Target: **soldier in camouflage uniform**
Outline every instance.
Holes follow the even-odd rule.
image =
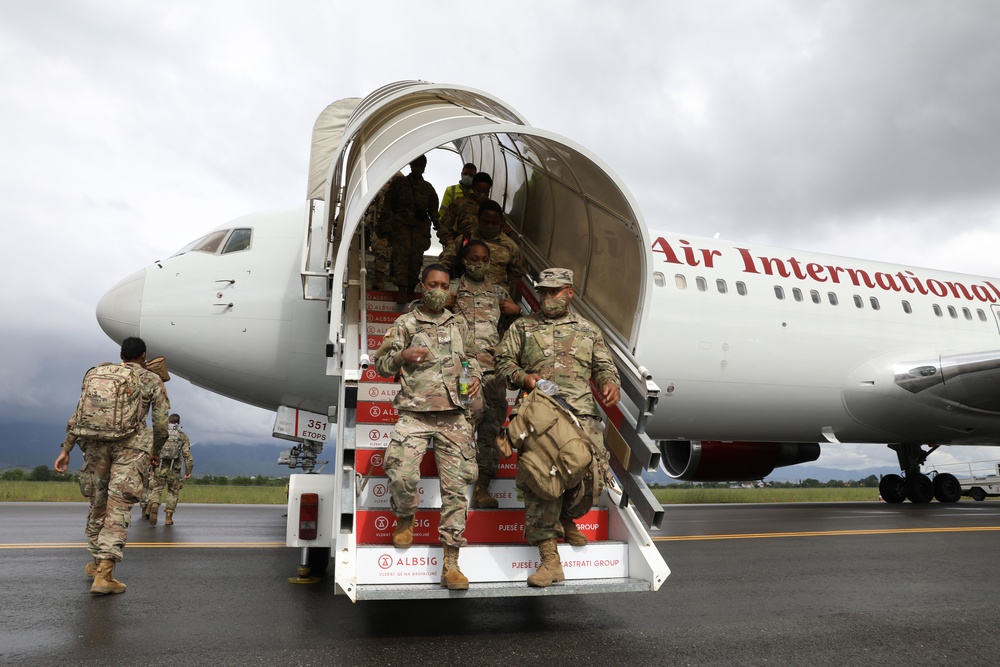
[[[495,442],[496,436],[506,418],[507,403],[505,382],[494,373],[494,350],[500,339],[497,328],[501,314],[513,315],[520,312],[519,307],[512,301],[504,288],[486,280],[490,261],[489,245],[479,240],[472,240],[461,249],[458,261],[463,273],[453,288],[455,292],[455,312],[464,316],[474,335],[478,361],[483,373],[482,390],[472,405],[472,414],[476,429],[476,450],[478,477],[471,504],[473,508],[498,508],[498,503],[488,492],[490,482],[496,475],[499,457]]]
[[[447,248],[455,238],[470,233],[478,227],[479,207],[489,199],[489,194],[492,187],[492,179],[490,175],[484,172],[478,172],[473,179],[471,191],[466,196],[455,199],[447,208],[441,216],[437,232],[437,236],[443,248]]]
[[[389,183],[383,202],[384,224],[387,232],[384,237],[390,240],[392,251],[392,280],[400,291],[399,303],[408,302],[417,285],[425,251],[430,245],[432,224],[435,229],[438,225],[438,197],[432,185],[422,178],[427,162],[426,156],[420,156],[410,163],[410,173],[404,177],[397,174]]]
[[[385,213],[384,200],[392,180],[389,181],[379,191],[365,212],[363,217],[365,228],[369,241],[369,248],[372,258],[372,269],[369,284],[371,289],[381,290],[385,288],[385,284],[391,274],[392,248],[388,237],[391,232],[390,219]],[[397,174],[398,178],[403,178],[402,174]]]
[[[593,480],[590,472],[577,487],[566,491],[560,499],[546,500],[538,497],[523,482],[523,468],[518,471],[517,488],[522,491],[526,507],[525,538],[539,548],[542,564],[528,579],[529,585],[543,587],[564,579],[555,539],[563,536],[570,545],[581,546],[587,543],[586,537],[577,529],[574,521],[591,509],[593,484],[596,480],[599,491],[611,478],[598,409],[588,384],[591,379],[600,390],[601,403],[606,407],[617,403],[620,398],[620,380],[609,350],[598,328],[569,307],[574,294],[572,270],[552,268],[541,271],[536,289],[541,302],[541,311],[517,320],[506,333],[495,355],[496,373],[514,387],[530,392],[541,379],[553,381],[559,386],[559,394],[571,407],[590,437],[598,454],[599,479]]]
[[[438,262],[450,269],[457,264],[459,252],[463,246],[473,239],[485,242],[490,250],[490,260],[487,280],[492,283],[503,286],[512,297],[516,297],[516,285],[525,276],[525,267],[521,250],[515,241],[501,231],[503,220],[503,210],[499,203],[492,200],[488,200],[479,207],[477,228],[454,239],[443,251]]]
[[[439,265],[432,264],[425,269],[422,276],[423,294],[419,307],[397,318],[374,357],[376,371],[387,378],[399,374],[401,388],[394,401],[399,415],[385,457],[384,468],[388,477],[392,510],[398,520],[392,539],[397,548],[408,548],[412,543],[413,517],[419,505],[416,489],[421,459],[433,439],[442,500],[439,534],[444,550],[441,584],[451,589],[468,589],[468,581],[458,568],[458,549],[467,544],[464,533],[467,510],[466,488],[476,480],[475,450],[469,413],[459,398],[457,385],[462,361],[468,361],[473,377],[469,392],[473,397],[478,393],[482,376],[474,352],[474,340],[463,317],[445,309],[450,281],[447,271]]]
[[[140,427],[134,434],[115,442],[85,442],[84,456],[93,481],[94,490],[107,488],[107,494],[92,495],[92,509],[87,525],[88,547],[94,562],[87,565],[86,573],[94,578],[91,594],[123,593],[126,586],[114,578],[113,573],[116,563],[122,560],[132,505],[139,501],[145,485],[145,475],[150,464],[158,465],[160,450],[167,438],[167,423],[169,403],[162,380],[157,374],[145,369],[146,345],[139,337],[129,337],[122,342],[121,359],[137,376],[140,388]],[[62,450],[53,467],[62,474],[67,469],[71,450],[77,438],[70,433],[62,445]],[[152,430],[146,426],[146,417],[152,408]],[[68,429],[74,427],[71,419]]]
[[[180,428],[180,415],[171,414],[168,421],[168,441],[161,450],[159,465],[151,471],[146,488],[146,497],[143,517],[148,519],[151,525],[156,525],[157,521],[159,503],[163,489],[167,488],[165,515],[165,525],[173,525],[173,517],[179,497],[179,493],[186,479],[190,478],[193,471],[194,462],[190,450],[190,439]],[[180,464],[182,457],[184,466],[183,472]]]

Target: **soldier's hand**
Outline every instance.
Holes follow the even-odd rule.
[[[620,390],[618,386],[612,383],[608,383],[603,386],[601,393],[601,402],[604,407],[609,407],[618,403],[620,399]]]
[[[61,475],[64,475],[69,466],[70,456],[69,452],[62,450],[55,462],[53,466],[54,470]]]
[[[526,374],[523,379],[522,386],[525,391],[529,392],[533,390],[538,382],[542,379],[540,375],[536,374]]]
[[[469,385],[469,394],[470,398],[475,397],[479,392],[481,388],[481,384],[479,378],[473,377]]]
[[[400,353],[404,361],[411,364],[418,364],[422,363],[430,358],[430,350],[426,347],[413,347],[405,349]]]
[[[160,455],[152,454],[149,460],[150,467],[155,468],[159,466],[160,462]]]
[[[503,315],[511,315],[520,314],[521,310],[519,306],[515,302],[509,298],[505,298],[500,304],[500,309]]]

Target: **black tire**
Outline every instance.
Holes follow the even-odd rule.
[[[308,548],[307,557],[307,564],[310,569],[310,576],[322,576],[327,570],[330,562],[331,552],[331,547],[320,548],[318,547]]]
[[[979,487],[974,487],[969,491],[969,495],[976,501],[983,501],[986,497],[986,493]]]
[[[906,496],[912,503],[921,504],[928,503],[934,498],[934,487],[933,483],[929,477],[921,473],[912,473],[906,476],[905,483]]]
[[[906,491],[904,481],[900,475],[893,474],[889,474],[882,477],[879,484],[879,491],[883,500],[888,503],[902,503],[906,498]]]
[[[937,474],[933,481],[933,486],[934,496],[940,503],[953,503],[958,501],[961,497],[962,491],[960,482],[955,476],[949,473]]]

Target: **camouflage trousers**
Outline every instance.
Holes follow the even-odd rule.
[[[419,465],[433,439],[442,502],[439,526],[439,538],[445,545],[460,547],[468,545],[464,535],[468,501],[466,495],[468,485],[476,481],[475,449],[470,422],[464,410],[440,412],[418,412],[401,410],[386,452],[384,466],[387,475],[393,513],[399,518],[413,516],[419,506],[417,484],[420,478]]]
[[[476,426],[476,457],[480,480],[491,480],[495,477],[499,460],[499,453],[495,444],[496,436],[506,419],[507,407],[506,389],[504,380],[491,371],[486,371],[483,378],[482,387],[472,406],[472,416]]]
[[[98,559],[122,560],[132,505],[138,501],[143,493],[149,457],[148,452],[119,443],[87,443],[84,450],[85,464],[83,474],[91,480],[90,511],[86,528],[89,552]]]
[[[429,222],[414,225],[402,224],[394,226],[391,237],[392,259],[392,282],[400,289],[412,289],[418,284],[420,273],[424,259],[424,253],[430,246],[431,226]]]
[[[372,270],[369,284],[382,284],[382,288],[391,275],[392,249],[389,240],[376,232],[372,232],[371,239]]]
[[[534,545],[552,538],[564,538],[564,532],[560,519],[576,519],[587,513],[593,506],[594,481],[592,472],[588,472],[580,484],[568,490],[559,498],[551,500],[541,498],[532,492],[523,481],[523,471],[519,468],[516,480],[516,486],[523,496],[526,510],[525,519],[525,537],[528,542]],[[595,417],[579,417],[580,421],[600,455],[598,466],[597,493],[601,492],[610,480],[609,454],[605,448],[601,421]]]
[[[164,486],[167,490],[166,501],[166,511],[171,512],[175,510],[179,497],[179,493],[184,484],[184,480],[181,471],[182,463],[180,458],[171,461],[162,459],[160,467],[151,472],[143,495],[142,506],[147,506],[152,502],[159,504]]]

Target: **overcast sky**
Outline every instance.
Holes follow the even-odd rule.
[[[95,303],[119,278],[172,253],[211,228],[241,215],[304,201],[311,125],[327,103],[406,78],[467,85],[493,93],[526,116],[532,125],[561,134],[598,154],[630,186],[650,227],[995,276],[1000,228],[1000,2],[983,1],[723,1],[430,3],[177,0],[168,3],[34,0],[0,3],[0,211],[1,221],[0,421],[65,421],[75,404],[81,374],[92,364],[118,355],[95,321]],[[214,396],[177,378],[168,385],[175,408],[185,414],[185,428],[200,442],[270,442],[273,414]],[[896,462],[886,447],[826,447],[819,464],[847,469]],[[457,176],[457,164],[429,166],[428,176],[440,191]],[[932,460],[998,458],[991,450],[953,448]]]

